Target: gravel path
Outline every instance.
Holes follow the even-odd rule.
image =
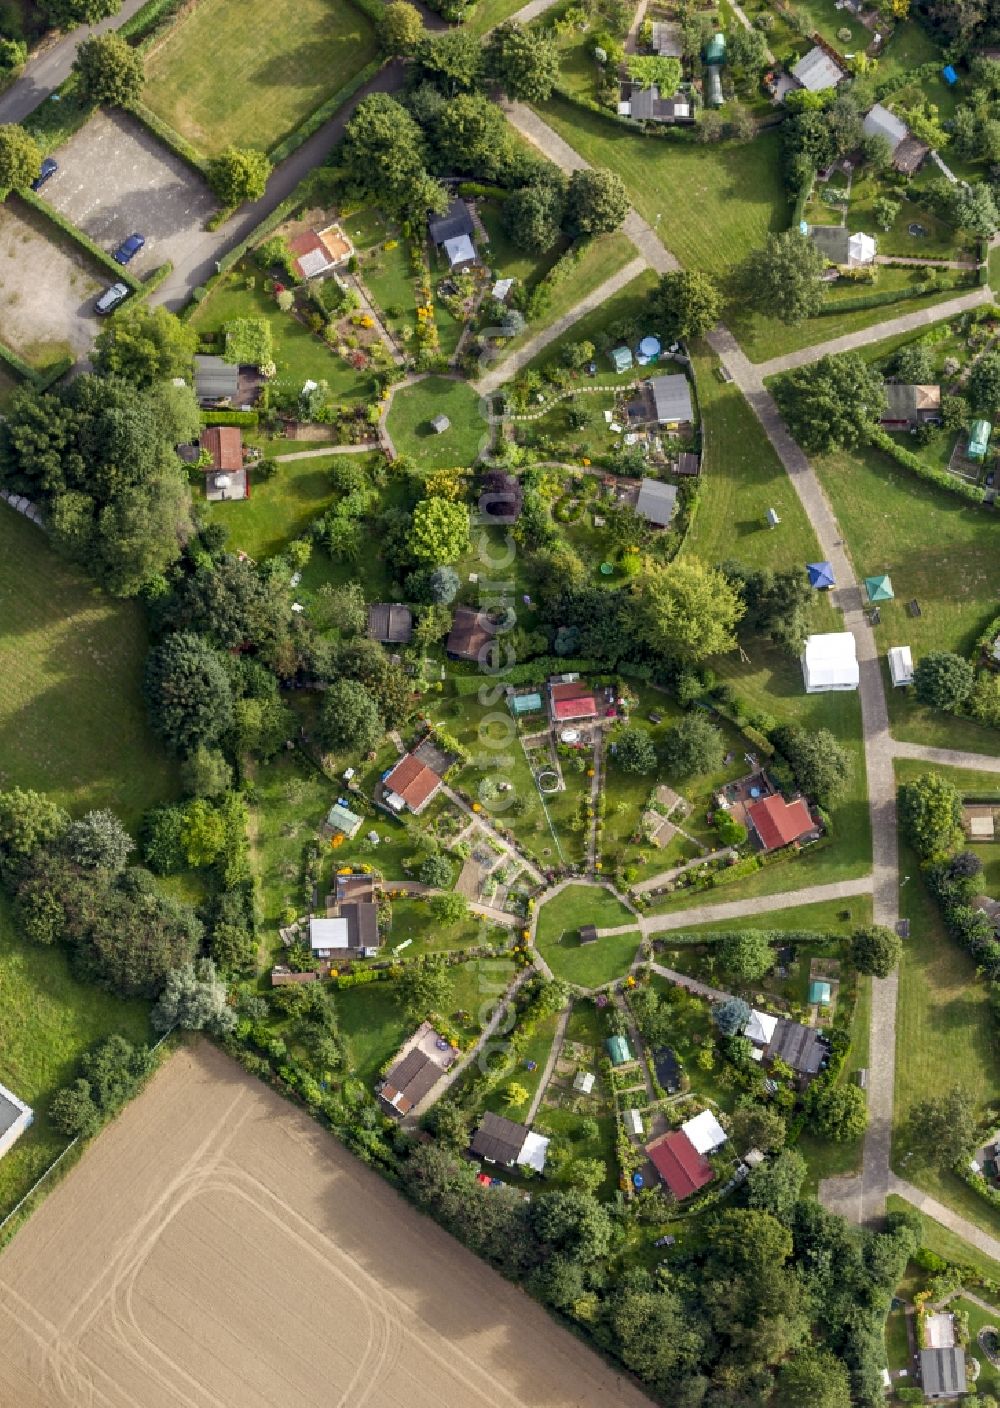
[[[644,916],[639,919],[639,927],[644,936],[650,936],[694,925],[702,925],[744,917],[760,918],[770,912],[816,903],[848,899],[872,893],[873,876],[863,876],[856,879],[809,887],[773,895],[721,902],[679,909],[662,915]],[[603,934],[629,931],[636,926],[625,926],[619,931],[598,931]]]

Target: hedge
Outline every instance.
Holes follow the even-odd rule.
[[[136,100],[127,110],[165,146],[203,178],[207,180],[207,162],[194,146],[140,100]]]
[[[46,391],[72,368],[74,364],[74,359],[67,355],[55,362],[43,373],[35,373],[35,384],[38,391]]]
[[[146,301],[169,276],[173,271],[173,263],[169,260],[159,266],[143,281],[139,292],[125,307],[135,306],[136,303]]]
[[[148,0],[145,4],[119,27],[117,32],[124,38],[130,41],[135,41],[134,48],[152,40],[168,21],[174,19],[183,7],[186,0]]]
[[[935,291],[946,292],[959,288],[961,284],[949,284],[944,287],[936,283],[922,282],[905,289],[882,291],[827,303],[820,309],[819,316],[836,316],[844,313],[885,306],[909,300]]]
[[[794,203],[790,228],[794,230],[798,229],[804,217],[805,208],[813,189],[817,173],[814,167],[808,180],[804,181],[800,187]]]
[[[899,445],[884,431],[876,427],[869,431],[869,441],[898,464],[925,480],[950,493],[977,505],[983,503],[983,492],[978,486],[972,485],[955,476],[931,466],[910,451]]]
[[[118,281],[126,283],[135,293],[142,290],[142,282],[116,261],[111,256],[58,211],[29,190],[18,192],[18,198],[56,226],[87,253]]]
[[[464,197],[495,200],[503,202],[510,198],[511,192],[508,188],[477,181],[463,181],[458,184],[457,193]]]
[[[33,385],[37,384],[38,372],[0,340],[0,361],[22,379],[27,381]]]
[[[213,425],[253,427],[259,423],[259,412],[255,410],[246,411],[240,410],[221,410],[219,411],[201,411],[201,417],[202,423],[207,426]]]
[[[278,165],[300,147],[337,113],[340,108],[366,83],[376,76],[386,61],[384,56],[373,60],[309,115],[304,121],[269,152],[269,157],[273,165]],[[375,7],[380,14],[384,8],[380,0],[374,0]],[[365,5],[356,0],[351,1],[368,13]]]
[[[665,931],[658,936],[669,947],[678,944],[688,945],[715,944],[732,937],[733,931],[721,931],[709,930],[700,932],[679,931]],[[815,944],[828,942],[829,934],[825,932],[804,930],[777,931],[764,929],[772,941],[782,944]],[[752,919],[748,918],[747,927],[760,929]]]

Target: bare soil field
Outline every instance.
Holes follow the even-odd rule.
[[[93,308],[95,297],[111,279],[104,279],[96,267],[52,225],[13,196],[0,209],[0,335],[3,341],[33,367],[44,369],[66,355],[77,358],[88,354],[99,323]]]
[[[203,1042],[175,1054],[141,1097],[106,1131],[0,1257],[0,1403],[35,1408],[416,1408],[650,1408],[649,1400],[547,1317],[543,1311],[420,1214],[304,1115]]]

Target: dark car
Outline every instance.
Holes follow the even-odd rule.
[[[113,258],[122,265],[126,265],[141,251],[145,244],[145,237],[138,233],[133,233],[117,247],[113,253]]]
[[[36,192],[40,190],[49,179],[55,174],[58,169],[58,164],[54,158],[47,157],[42,160],[39,174],[35,181],[31,182],[31,189]]]

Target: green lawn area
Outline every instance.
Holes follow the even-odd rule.
[[[352,1072],[370,1089],[377,1077],[380,1068],[399,1047],[415,1025],[406,1018],[398,1001],[395,986],[385,981],[335,992],[334,1000],[342,1032],[348,1044]]]
[[[212,155],[231,144],[269,150],[375,57],[377,47],[372,26],[358,8],[344,0],[278,0],[277,8],[268,0],[200,0],[176,23],[148,60],[144,102],[205,154]]]
[[[535,1127],[550,1134],[565,1136],[571,1143],[573,1160],[595,1158],[605,1163],[607,1170],[605,1181],[596,1191],[599,1198],[606,1199],[611,1197],[618,1182],[615,1148],[615,1120],[613,1114],[604,1110],[594,1116],[598,1126],[598,1134],[592,1138],[580,1138],[580,1116],[568,1109],[542,1106],[536,1118]],[[546,1187],[567,1186],[570,1182],[573,1168],[571,1164],[557,1175],[546,1177]]]
[[[227,275],[190,317],[191,326],[200,332],[217,332],[230,320],[240,317],[269,319],[271,324],[277,373],[270,384],[276,391],[298,395],[306,380],[326,381],[338,403],[354,403],[371,400],[371,376],[358,372],[294,317],[279,311],[272,295],[265,294],[261,272],[241,266]],[[248,287],[248,279],[252,279],[254,286]]]
[[[541,1081],[559,1020],[559,1013],[554,1013],[540,1022],[527,1041],[523,1052],[517,1064],[508,1077],[491,1090],[484,1101],[484,1108],[518,1121],[525,1120],[532,1099]],[[527,1093],[527,1099],[512,1106],[506,1099],[506,1093],[513,1084],[521,1086]],[[529,1062],[535,1062],[535,1070],[528,1070]]]
[[[922,1245],[949,1261],[959,1264],[973,1266],[985,1277],[1000,1281],[1000,1263],[986,1256],[975,1246],[965,1241],[926,1214],[921,1214],[923,1227]],[[897,1212],[912,1209],[912,1205],[898,1195],[890,1194],[886,1201],[887,1212]]]
[[[530,288],[549,270],[567,246],[563,238],[544,254],[528,253],[516,246],[504,228],[502,218],[502,204],[499,200],[483,199],[477,201],[477,210],[489,237],[488,242],[481,252],[495,278],[511,277]]]
[[[521,0],[479,0],[469,11],[463,27],[478,35],[483,35],[512,16],[523,7]]]
[[[609,384],[627,385],[639,375],[651,375],[656,369],[652,366],[615,374],[604,349],[610,344],[606,331],[612,324],[625,320],[638,320],[644,331],[655,331],[646,325],[649,296],[659,280],[651,270],[639,275],[596,309],[586,315],[559,337],[555,339],[526,364],[527,368],[537,370],[554,363],[561,364],[561,352],[565,346],[587,340],[593,342],[597,350],[598,380],[601,385]],[[588,379],[581,376],[580,385],[588,385]]]
[[[48,1107],[56,1089],[76,1078],[78,1058],[100,1039],[117,1032],[138,1043],[150,1040],[146,1004],[123,1000],[73,978],[66,954],[61,949],[34,947],[15,935],[9,905],[0,900],[0,1050],[0,1082],[34,1109],[34,1123],[0,1163],[0,1216],[4,1216],[69,1142],[48,1121]]]
[[[488,942],[496,942],[506,935],[471,913],[467,918],[447,925],[434,918],[426,901],[400,898],[392,902],[392,927],[390,941],[393,947],[410,940],[404,955],[408,960],[422,953],[441,952],[468,948]]]
[[[976,1383],[977,1393],[997,1395],[1000,1390],[1000,1370],[994,1366],[977,1342],[977,1336],[982,1329],[989,1327],[995,1330],[1000,1328],[1000,1306],[989,1312],[964,1297],[958,1297],[948,1303],[948,1311],[964,1311],[968,1317],[969,1337],[967,1352],[980,1362],[980,1373]]]
[[[230,550],[242,549],[258,560],[279,553],[289,542],[305,533],[310,523],[327,509],[335,496],[329,477],[329,471],[339,456],[304,459],[281,464],[273,478],[267,481],[256,480],[251,469],[251,494],[248,500],[210,503],[205,506],[207,519],[223,524],[229,533],[228,546]],[[291,441],[278,453],[294,453]],[[316,546],[313,551],[321,555],[323,550]],[[360,456],[360,461],[367,464],[367,456]]]
[[[468,382],[436,375],[396,390],[387,419],[387,427],[398,454],[411,457],[421,471],[472,466],[488,441],[488,426],[481,411],[479,398]],[[438,435],[431,427],[432,417],[443,413],[450,421],[449,429]]]
[[[75,812],[94,807],[112,807],[132,830],[146,808],[175,796],[175,770],[150,730],[140,687],[148,643],[143,610],[137,603],[111,600],[80,572],[51,552],[41,531],[4,505],[0,510],[0,598],[6,602],[0,632],[0,787],[31,787],[46,791]]]
[[[871,923],[872,901],[871,896],[861,896],[842,901],[826,901],[783,910],[761,912],[755,926],[781,932],[803,930],[847,937],[855,928]],[[746,917],[725,921],[718,921],[709,925],[692,925],[688,931],[694,933],[705,931],[723,932],[740,931],[747,927]],[[850,918],[841,918],[841,914],[848,911]],[[665,940],[669,942],[670,936],[666,935]]]
[[[604,888],[591,885],[571,884],[541,907],[538,913],[535,942],[539,952],[556,976],[584,987],[600,986],[626,974],[637,949],[639,940],[638,928],[618,936],[601,938],[594,944],[580,945],[579,930],[582,925],[593,924],[599,929],[616,927],[633,922],[633,916],[617,898]]]
[[[980,510],[916,478],[880,452],[872,448],[815,457],[813,465],[831,501],[859,577],[886,571],[891,575],[896,598],[882,607],[882,623],[875,631],[886,679],[892,729],[896,736],[916,742],[982,752],[996,751],[997,733],[970,721],[918,707],[907,690],[891,688],[885,654],[891,645],[910,644],[916,660],[930,650],[943,649],[967,654],[980,631],[995,614],[1000,588],[1000,561],[997,557],[993,519]],[[906,613],[906,602],[916,597],[923,613],[914,619]]]
[[[637,208],[683,265],[719,275],[726,273],[752,249],[762,245],[768,231],[787,228],[790,207],[780,179],[779,138],[771,133],[745,145],[721,144],[714,146],[649,138],[557,99],[537,106],[542,117],[592,165],[616,170],[625,183]]]

